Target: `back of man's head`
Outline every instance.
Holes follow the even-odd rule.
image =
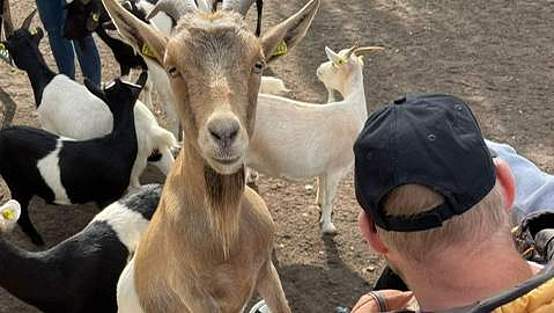
[[[356,159],[355,176],[357,199],[367,215],[371,217],[383,242],[405,256],[415,260],[423,260],[449,248],[460,249],[464,246],[472,247],[489,240],[509,240],[509,217],[503,202],[502,188],[496,179],[495,165],[482,137],[479,126],[468,106],[459,99],[444,95],[426,95],[400,99],[372,115],[368,120],[354,147]]]
[[[462,250],[470,249],[484,242],[497,242],[509,240],[509,217],[504,207],[501,187],[497,184],[488,195],[470,209],[461,215],[455,216],[444,222],[442,226],[428,230],[413,232],[405,232],[389,231],[377,226],[377,231],[384,243],[406,257],[418,261],[424,261],[427,256],[434,256],[438,253],[451,249]],[[444,197],[428,188],[421,185],[409,184],[398,187],[390,192],[384,200],[383,209],[387,215],[398,217],[405,217],[416,216],[439,205],[444,201]]]

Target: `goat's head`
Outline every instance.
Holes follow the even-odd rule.
[[[4,20],[3,20],[6,33],[6,41],[2,43],[8,51],[16,66],[23,70],[29,70],[34,66],[36,58],[39,58],[44,63],[39,47],[39,43],[44,36],[43,30],[39,27],[34,29],[30,29],[31,22],[36,13],[36,10],[32,11],[25,19],[19,29],[15,30],[9,11],[9,2],[6,0],[4,4]]]
[[[252,2],[247,0],[232,0],[223,2],[222,10],[212,13],[206,0],[199,0],[200,9],[193,0],[160,0],[153,14],[163,9],[172,16],[181,16],[178,25],[168,38],[162,34],[133,16],[119,5],[116,0],[103,0],[106,8],[122,36],[146,57],[153,60],[166,69],[170,79],[177,109],[189,144],[200,154],[207,164],[220,174],[227,175],[241,170],[249,141],[254,129],[257,100],[261,77],[267,61],[273,54],[274,49],[280,44],[294,45],[305,35],[319,6],[319,0],[312,0],[296,14],[273,28],[266,35],[259,38],[249,31],[240,12],[244,2]]]
[[[96,30],[101,24],[109,21],[109,17],[106,12],[100,0],[67,0],[65,8],[66,10],[66,17],[64,27],[64,37],[74,40],[81,40]]]
[[[137,101],[140,94],[146,83],[148,77],[147,72],[142,72],[135,84],[134,84],[117,79],[111,81],[105,85],[103,89],[101,89],[89,80],[85,79],[84,84],[88,90],[97,97],[105,102],[112,112],[132,109]]]
[[[317,70],[317,75],[319,79],[328,89],[335,90],[342,90],[345,83],[349,81],[348,77],[352,77],[353,73],[360,70],[363,66],[363,54],[375,51],[380,51],[384,49],[381,47],[366,47],[360,48],[357,43],[354,46],[348,49],[344,49],[337,53],[327,47],[325,49],[328,61],[320,65],[320,66]]]

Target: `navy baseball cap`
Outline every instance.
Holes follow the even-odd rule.
[[[427,230],[441,226],[443,222],[468,210],[483,199],[494,187],[496,180],[495,167],[476,120],[469,107],[461,100],[453,96],[437,94],[410,96],[399,99],[372,114],[367,121],[354,146],[355,160],[355,187],[357,200],[366,213],[371,216],[378,226],[389,231],[409,232]],[[393,216],[385,214],[383,207],[384,201],[389,192],[405,184],[416,184],[425,186],[442,195],[445,200],[442,204],[416,215],[410,216]]]

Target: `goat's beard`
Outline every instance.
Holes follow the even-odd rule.
[[[206,185],[208,217],[210,225],[217,238],[221,240],[224,258],[229,259],[231,245],[237,240],[239,232],[240,215],[241,201],[245,187],[245,172],[243,167],[236,173],[229,175],[221,175],[208,165],[204,165],[204,171],[205,183]]]

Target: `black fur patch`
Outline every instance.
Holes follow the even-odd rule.
[[[162,186],[158,184],[149,184],[141,186],[140,190],[136,192],[127,195],[118,201],[118,202],[126,207],[130,210],[135,211],[141,214],[145,219],[150,221],[158,205],[161,195],[162,190]]]
[[[162,159],[162,155],[158,149],[154,150],[148,158],[147,161],[150,162],[157,162],[161,160]]]

